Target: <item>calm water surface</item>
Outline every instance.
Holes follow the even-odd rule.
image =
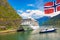
[[[30,31],[24,32],[14,33],[8,34],[0,35],[0,40],[60,40],[60,29],[58,29],[57,32],[53,33],[50,33],[40,34],[36,31],[34,31],[28,32]]]

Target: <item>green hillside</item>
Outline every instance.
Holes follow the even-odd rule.
[[[22,19],[16,12],[8,3],[7,0],[0,0],[0,28],[2,26],[6,26],[6,28],[10,28],[13,27],[14,28],[19,26],[21,22],[21,18]]]
[[[49,25],[60,26],[60,14],[58,15],[53,17],[43,24],[45,25]]]

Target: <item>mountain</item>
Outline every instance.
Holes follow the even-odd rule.
[[[7,1],[8,0],[0,0],[0,28],[2,26],[6,26],[6,28],[10,28],[10,27],[14,28],[20,25],[21,19],[22,19],[16,12],[9,4]]]
[[[49,25],[60,26],[60,14],[58,15],[51,18],[51,19],[44,23],[44,25]]]
[[[49,20],[50,18],[51,17],[44,16],[44,17],[37,19],[36,19],[40,26],[44,24],[43,23]]]

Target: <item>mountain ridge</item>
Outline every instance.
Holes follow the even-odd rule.
[[[6,28],[13,27],[13,28],[19,26],[21,22],[21,18],[22,19],[17,13],[9,4],[7,1],[8,0],[0,0],[0,26],[6,26]]]
[[[49,25],[60,26],[60,14],[58,15],[57,15],[51,18],[51,19],[44,23],[44,25]]]
[[[36,19],[38,23],[40,26],[44,24],[42,23],[44,23],[50,19],[50,17],[44,16],[44,17]]]

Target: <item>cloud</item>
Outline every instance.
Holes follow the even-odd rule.
[[[27,11],[23,12],[20,14],[18,14],[24,18],[29,18],[30,17],[35,19],[40,18],[44,16],[48,16],[53,17],[59,14],[60,14],[60,10],[59,12],[55,12],[50,14],[46,14],[42,11],[38,10],[25,10]]]
[[[34,6],[34,4],[27,4],[27,6]]]
[[[19,14],[24,12],[21,10],[17,10],[18,15]]]
[[[26,12],[24,12],[21,14],[19,15],[22,16],[23,18],[27,18],[31,17],[36,19],[42,17],[43,17],[43,12],[42,12],[38,10],[26,10]]]

